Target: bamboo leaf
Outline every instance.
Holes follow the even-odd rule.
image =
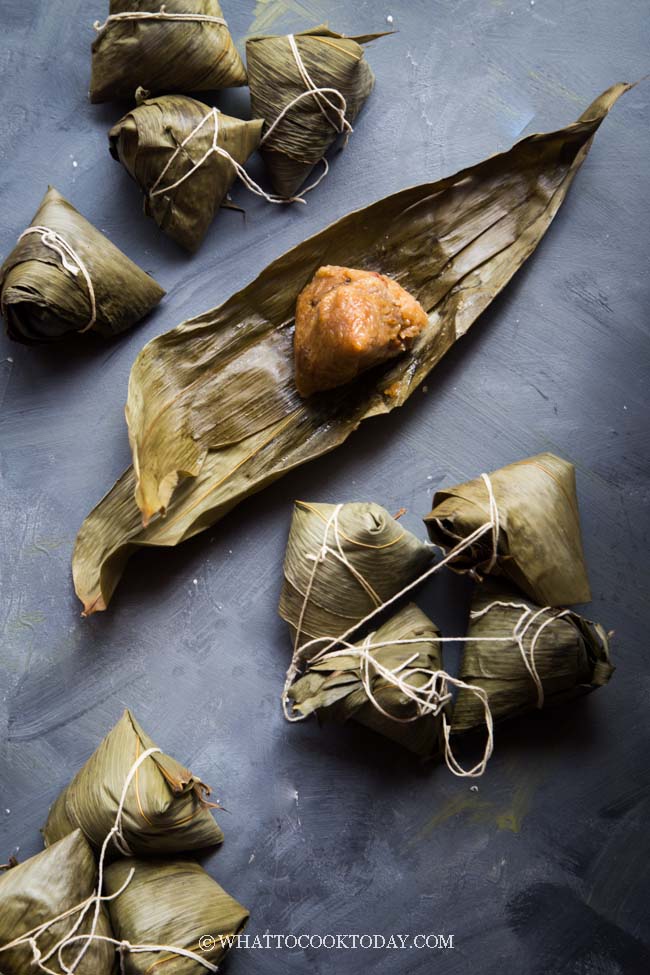
[[[83,523],[72,562],[76,589],[87,613],[106,607],[131,552],[142,546],[173,546],[215,523],[237,503],[300,464],[336,448],[367,417],[391,411],[407,399],[446,352],[463,335],[534,250],[558,210],[602,120],[629,84],[619,84],[602,93],[576,122],[556,132],[529,136],[507,151],[445,179],[404,190],[341,219],[272,263],[258,278],[219,307],[185,323],[147,345],[137,359],[130,377],[127,414],[134,464]],[[429,322],[409,352],[345,386],[302,401],[294,386],[292,364],[292,323],[297,294],[323,264],[358,267],[388,274],[414,295],[428,312]],[[139,507],[146,524],[157,512],[168,512],[143,528]]]

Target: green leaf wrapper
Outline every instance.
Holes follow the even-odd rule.
[[[217,211],[237,176],[235,168],[228,158],[211,152],[194,172],[181,183],[167,192],[158,192],[183,178],[212,146],[215,125],[212,117],[193,135],[196,128],[212,110],[207,105],[186,96],[169,95],[144,100],[112,127],[109,133],[110,152],[124,167],[145,193],[144,210],[166,234],[190,251],[194,251],[201,243]],[[219,113],[217,144],[228,152],[237,163],[243,164],[259,145],[263,120],[246,121]],[[179,145],[190,136],[185,148],[178,152]]]
[[[45,343],[72,337],[86,330],[92,313],[88,287],[82,273],[72,274],[63,266],[61,256],[43,243],[41,236],[32,232],[18,241],[0,269],[0,300],[9,338],[27,344]],[[44,226],[60,235],[75,251],[86,267],[92,283],[96,304],[96,320],[89,330],[110,337],[129,329],[159,303],[165,292],[153,279],[128,258],[51,186],[47,191],[29,226]]]
[[[460,672],[461,679],[486,690],[493,718],[496,722],[537,709],[538,695],[536,684],[527,669],[514,636],[511,642],[483,642],[483,638],[507,637],[512,634],[522,614],[520,608],[495,606],[487,614],[471,620],[468,636],[482,638],[479,642],[465,644]],[[607,683],[614,670],[609,658],[609,638],[602,626],[571,612],[544,626],[535,644],[534,663],[544,691],[543,706],[548,707],[569,701]],[[484,722],[483,709],[476,696],[465,690],[460,690],[453,711],[452,732],[460,732],[482,727]],[[477,588],[472,604],[472,612],[479,612],[495,601],[518,603],[535,611],[542,609],[512,589],[493,584]],[[549,610],[539,615],[525,634],[523,640],[524,649],[529,654],[532,639],[537,629],[558,611]]]
[[[157,860],[149,861],[127,858],[113,863],[106,868],[105,883],[107,895],[115,894],[126,881],[131,868],[135,871],[131,882],[117,898],[109,902],[111,921],[117,937],[132,944],[161,945],[183,948],[192,951],[213,964],[218,964],[228,950],[220,944],[219,936],[233,936],[242,931],[249,917],[249,912],[221,888],[199,864],[191,861]],[[190,959],[167,952],[126,953],[125,960],[125,975],[152,975],[160,970],[165,975],[198,975],[204,969]],[[200,939],[206,935],[216,940],[212,948],[201,947]]]
[[[92,69],[89,95],[92,102],[96,103],[119,99],[132,99],[137,88],[141,87],[154,94],[168,92],[183,93],[218,89],[246,85],[246,71],[234,44],[228,27],[217,23],[184,20],[140,19],[108,22],[98,34],[92,45]],[[218,0],[165,0],[165,13],[195,14],[224,18]],[[154,0],[110,0],[110,15],[132,12],[159,12],[160,4]]]
[[[292,106],[265,142],[262,152],[275,193],[290,198],[298,191],[317,163],[340,134],[325,116],[315,96],[302,98]],[[308,73],[316,87],[334,89],[342,94],[346,104],[345,115],[349,123],[355,119],[374,86],[374,76],[360,45],[383,35],[379,34],[358,38],[339,35],[323,25],[294,35],[299,54]],[[267,130],[289,104],[307,90],[286,35],[252,37],[245,42],[253,116],[265,119]],[[343,107],[341,101],[331,92],[324,96],[334,105]],[[325,110],[333,121],[337,121],[337,114],[325,104]]]
[[[432,757],[440,751],[442,737],[441,716],[425,715],[411,722],[402,723],[384,715],[369,698],[361,678],[359,658],[343,655],[325,660],[313,660],[307,664],[304,675],[295,682],[287,694],[296,710],[305,715],[316,713],[319,719],[340,722],[353,720],[394,741],[422,757]],[[442,660],[439,629],[413,604],[409,604],[370,635],[370,643],[421,638],[422,642],[378,648],[371,653],[382,666],[393,669],[418,654],[408,667],[436,671],[442,669]],[[400,719],[410,718],[416,713],[414,702],[384,677],[376,673],[372,676],[371,691],[383,710]],[[408,681],[415,687],[421,686],[428,680],[424,674],[412,674]]]
[[[47,849],[0,875],[0,949],[38,926],[59,916],[87,899],[94,893],[97,882],[97,868],[92,851],[80,830],[76,830]],[[113,975],[115,968],[115,949],[111,944],[93,940],[75,971],[77,975]],[[39,970],[33,963],[33,952],[28,944],[0,952],[0,971],[5,975],[25,975]],[[36,940],[43,957],[68,934],[79,916],[75,914],[54,924]],[[102,905],[96,930],[98,936],[113,937],[107,914]],[[63,961],[70,966],[84,944],[80,941],[71,945],[63,954]],[[80,935],[90,933],[94,907],[85,917],[76,933]],[[50,970],[60,974],[62,970],[56,954],[46,963]]]
[[[574,465],[550,453],[544,453],[506,466],[489,474],[499,515],[498,558],[490,573],[506,576],[534,600],[543,605],[559,606],[590,601],[591,596],[582,546]],[[447,550],[489,521],[490,516],[489,492],[483,478],[476,479],[435,493],[432,512],[424,518],[432,541]],[[488,532],[477,543],[454,559],[451,565],[461,571],[476,568],[479,572],[486,571],[493,552],[493,536]]]
[[[145,760],[138,769],[128,790],[121,823],[123,836],[132,854],[152,855],[204,848],[221,843],[223,835],[204,799],[210,790],[198,778],[172,758],[162,753],[155,753]],[[51,844],[75,829],[80,828],[94,849],[98,850],[114,824],[119,800],[129,771],[140,755],[154,744],[127,709],[119,721],[53,804],[43,831],[46,844]]]
[[[550,134],[528,136],[509,150],[442,180],[402,191],[343,218],[273,262],[259,277],[223,304],[147,344],[136,361],[130,377],[127,416],[134,463],[85,521],[78,536],[73,561],[74,584],[87,614],[106,608],[131,553],[141,546],[173,546],[214,524],[238,503],[297,466],[337,447],[368,417],[387,412],[404,403],[453,344],[460,339],[535,249],[559,208],[601,122],[628,85],[620,83],[603,93],[575,123]],[[394,278],[424,306],[430,320],[408,352],[360,376],[354,383],[302,400],[295,387],[293,371],[293,320],[297,296],[318,269],[327,264],[375,270]],[[163,510],[167,517],[150,520]]]

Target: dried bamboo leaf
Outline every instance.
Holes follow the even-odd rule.
[[[33,963],[33,952],[28,944],[2,951],[2,947],[85,901],[94,893],[97,882],[97,868],[92,851],[80,830],[75,830],[63,839],[0,876],[0,969],[4,975],[24,975],[37,970]],[[115,969],[115,950],[109,942],[93,941],[75,971],[79,975],[112,975]],[[54,924],[37,939],[37,946],[44,957],[60,942],[78,919],[78,915],[71,916]],[[102,906],[95,934],[103,937],[113,937],[108,917]],[[78,941],[64,953],[63,961],[69,966],[78,953],[81,945]],[[81,935],[89,933],[92,923],[92,912],[82,922],[77,932]],[[47,962],[48,970],[59,974],[63,972],[55,955]]]
[[[509,465],[489,475],[499,513],[498,557],[491,573],[506,576],[530,597],[543,605],[559,606],[590,601],[591,596],[582,546],[574,465],[550,453],[544,453]],[[449,550],[490,519],[490,501],[487,486],[481,477],[463,484],[435,492],[432,512],[425,518],[431,540]],[[474,568],[485,571],[493,553],[493,534],[486,534],[468,550],[457,557],[451,564],[462,571]]]
[[[280,599],[279,614],[290,626],[294,639],[300,619],[300,643],[312,638],[340,635],[374,609],[378,602],[344,563],[329,553],[319,562],[315,574],[313,555],[318,556],[326,540],[331,549],[337,550],[337,538],[344,556],[363,580],[371,586],[380,603],[387,600],[419,575],[432,560],[433,549],[404,528],[379,505],[366,502],[352,502],[339,507],[337,537],[328,522],[337,506],[330,504],[299,502],[295,504],[284,564],[284,582]]]
[[[471,619],[468,636],[480,641],[465,644],[460,673],[461,679],[486,690],[493,719],[498,721],[536,709],[538,696],[536,683],[527,669],[514,634],[515,628],[522,615],[522,607],[528,607],[534,614],[542,609],[518,592],[495,582],[477,588],[472,604],[472,613],[479,613],[495,602],[514,603],[509,606],[495,606],[482,616]],[[526,632],[522,642],[529,661],[532,641],[539,628],[534,650],[533,661],[543,688],[543,707],[551,706],[563,703],[606,684],[614,671],[609,656],[609,637],[603,627],[571,612],[549,623],[558,610],[546,610],[538,615]],[[465,690],[460,690],[453,711],[452,732],[458,732],[481,728],[484,723],[483,708],[476,696]],[[492,640],[512,636],[511,642]]]
[[[296,102],[269,135],[262,152],[275,193],[289,198],[298,191],[311,172],[340,134],[336,127],[337,114],[331,106],[342,107],[343,103],[333,92],[338,90],[345,100],[345,116],[350,123],[355,119],[373,88],[374,77],[360,45],[383,35],[379,34],[356,38],[338,34],[322,26],[292,35],[304,66],[316,87],[332,90],[326,95],[330,106],[314,97],[305,97]],[[246,54],[253,116],[265,119],[267,130],[288,106],[307,91],[307,87],[291,48],[289,36],[253,36],[246,41]]]
[[[174,759],[162,753],[156,753],[147,758],[138,769],[127,794],[122,821],[122,832],[131,853],[151,855],[203,848],[221,843],[224,835],[213,817],[205,797],[211,791],[202,781]],[[76,828],[80,828],[93,848],[98,850],[114,823],[124,783],[133,764],[142,753],[155,745],[127,709],[119,721],[53,804],[43,831],[46,844],[52,844]]]
[[[145,346],[131,372],[127,413],[134,465],[83,523],[72,560],[76,589],[87,613],[106,608],[129,555],[140,546],[175,545],[213,524],[239,502],[293,468],[338,446],[367,417],[387,412],[404,403],[444,354],[468,329],[535,248],[561,204],[603,118],[629,85],[619,84],[605,91],[574,124],[554,133],[527,137],[510,150],[446,179],[402,191],[343,218],[272,263],[257,279],[218,308],[187,322]],[[428,313],[430,323],[407,354],[363,375],[354,383],[302,401],[294,387],[292,355],[292,324],[296,297],[317,269],[325,264],[366,268],[392,276],[419,300]],[[156,512],[167,510],[167,516],[143,528],[138,507],[147,522]]]
[[[247,80],[245,69],[227,26],[216,22],[173,19],[174,14],[224,19],[218,0],[167,0],[164,6],[167,18],[107,20],[92,44],[92,67],[89,98],[95,103],[118,99],[131,99],[137,88],[141,87],[155,94],[167,92],[183,93],[210,90],[245,85]],[[158,12],[160,6],[148,0],[110,0],[109,15]]]
[[[47,246],[40,233],[31,232],[18,241],[0,269],[0,301],[9,338],[28,344],[45,343],[89,331],[111,336],[127,330],[158,304],[165,292],[153,279],[128,258],[53,188],[49,187],[29,227],[45,227],[58,235],[53,246]],[[61,251],[61,240],[72,248],[85,267],[90,278],[96,307],[93,325],[88,327],[93,317],[92,299],[84,275],[69,254]]]
[[[141,100],[137,106],[113,126],[109,133],[110,153],[123,165],[145,194],[144,210],[164,232],[190,251],[194,251],[202,241],[217,211],[236,178],[236,171],[229,159],[214,153],[208,154],[213,142],[215,124],[211,117],[205,121],[212,111],[207,105],[186,96],[170,95]],[[246,121],[218,112],[218,144],[237,162],[242,165],[258,147],[263,123],[261,119]],[[191,174],[187,175],[202,158],[202,163]]]
[[[111,921],[117,938],[135,945],[165,945],[190,950],[213,964],[219,964],[228,949],[221,946],[220,935],[224,940],[242,932],[250,913],[218,885],[197,862],[179,860],[141,860],[128,858],[109,864],[105,876],[106,892],[109,896],[116,893],[126,882],[130,871],[134,869],[134,875],[123,893],[109,903]],[[196,962],[167,952],[126,953],[124,975],[148,975],[161,969],[166,975],[190,975],[201,970]],[[205,935],[215,940],[214,947],[201,946],[200,940]]]
[[[305,715],[316,713],[320,720],[331,720],[342,723],[353,720],[394,741],[420,756],[431,757],[441,749],[441,716],[426,715],[414,721],[402,723],[382,714],[369,698],[362,681],[358,658],[343,656],[307,664],[305,674],[287,692],[296,710]],[[398,668],[416,655],[408,667],[436,671],[442,668],[440,632],[415,604],[408,604],[370,636],[371,643],[422,638],[422,642],[405,645],[387,645],[371,652],[379,664],[390,669]],[[376,672],[371,679],[372,694],[383,710],[399,719],[411,718],[415,713],[414,704],[405,694]],[[421,687],[428,679],[422,674],[412,674],[408,681],[415,687]]]

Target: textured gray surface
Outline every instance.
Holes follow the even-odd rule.
[[[132,561],[108,613],[82,621],[70,582],[70,551],[79,523],[130,459],[122,410],[130,365],[145,340],[227,297],[285,249],[349,210],[412,183],[440,177],[508,145],[525,133],[565,125],[609,84],[646,74],[650,35],[647,0],[616,4],[578,0],[393,0],[389,3],[304,0],[223,3],[236,39],[254,31],[300,29],[324,21],[347,34],[383,29],[389,13],[399,34],[372,45],[368,55],[379,80],[350,144],[306,208],[271,208],[236,190],[248,213],[222,212],[198,255],[189,260],[142,215],[140,193],[106,151],[106,131],[120,107],[88,105],[90,23],[106,13],[101,0],[0,0],[3,124],[0,130],[1,253],[27,224],[49,181],[169,290],[154,316],[120,341],[79,351],[23,348],[3,340],[0,352],[2,591],[2,672],[0,676],[0,857],[34,854],[48,805],[128,704],[157,742],[212,783],[229,812],[220,814],[227,841],[207,866],[252,912],[251,932],[454,933],[454,951],[241,951],[229,960],[230,972],[411,972],[635,975],[650,970],[647,916],[649,839],[647,509],[649,484],[648,413],[649,82],[626,94],[604,123],[566,201],[539,250],[502,296],[404,409],[366,424],[340,451],[293,474],[243,505],[216,528],[172,553],[160,550]],[[408,507],[407,525],[419,532],[434,489],[547,448],[575,462],[594,599],[588,613],[616,631],[614,677],[609,687],[567,711],[541,715],[498,730],[496,754],[476,793],[441,767],[425,773],[407,755],[359,730],[285,725],[277,699],[291,648],[275,610],[292,499],[373,499],[392,509]],[[451,635],[462,627],[466,592],[460,580],[447,578],[426,590],[419,602]],[[222,108],[246,108],[244,91],[219,95]]]

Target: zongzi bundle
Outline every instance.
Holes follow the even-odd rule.
[[[295,505],[284,563],[284,582],[280,599],[279,614],[289,624],[298,645],[314,638],[339,636],[420,575],[432,560],[432,549],[404,528],[379,505],[367,502],[356,502],[338,505],[297,501]]]
[[[305,716],[315,712],[320,719],[344,722],[351,719],[397,742],[420,756],[429,757],[437,753],[441,743],[441,712],[419,714],[416,702],[384,672],[391,671],[416,691],[429,682],[427,672],[439,672],[442,666],[440,631],[414,604],[409,604],[363,641],[355,644],[357,652],[366,650],[370,657],[362,657],[345,649],[335,649],[313,659],[307,664],[306,671],[287,691],[296,711]],[[400,645],[397,641],[410,641]]]
[[[317,391],[327,390],[348,383],[361,373],[408,350],[428,322],[427,314],[417,300],[396,282],[381,273],[327,265],[320,268],[298,297],[296,309],[294,347],[297,390],[304,398]]]
[[[320,26],[294,35],[251,37],[245,43],[253,117],[264,118],[267,127],[262,152],[275,191],[282,197],[293,197],[339,134],[350,135],[352,123],[374,86],[374,76],[365,58],[362,44],[381,35],[371,35],[355,38],[341,35]]]
[[[210,788],[174,759],[157,750],[139,766],[127,793],[121,824],[121,833],[127,846],[118,848],[121,853],[152,855],[203,848],[221,843],[224,835],[212,816],[207,798]],[[114,823],[121,794],[130,769],[142,753],[156,746],[127,709],[120,720],[53,804],[43,834],[48,845],[79,827],[95,850],[99,849]]]
[[[487,694],[493,720],[499,721],[534,709],[562,703],[607,683],[614,670],[609,658],[609,639],[605,629],[571,611],[538,606],[511,589],[494,584],[478,587],[473,600],[469,631],[462,658],[460,676],[464,682],[483,688]],[[483,710],[476,696],[461,688],[454,706],[452,732],[466,731],[482,726]]]
[[[58,973],[72,970],[60,966],[56,950],[50,959],[47,954],[57,947],[79,922],[80,911],[96,889],[97,868],[92,851],[80,830],[75,830],[63,839],[0,876],[0,971],[5,975],[23,975],[41,970],[34,965],[34,952],[31,945],[21,940],[32,931],[43,962],[47,959],[47,971]],[[115,950],[112,944],[98,939],[112,936],[109,919],[102,905],[95,930],[98,940],[92,940],[75,970],[76,975],[113,975],[115,962]],[[83,943],[77,940],[63,950],[63,961],[68,967],[78,955]],[[91,932],[94,907],[83,919],[74,933],[80,936]],[[35,931],[50,921],[55,921],[37,935]],[[13,947],[6,946],[19,942]]]
[[[109,337],[127,330],[158,304],[165,292],[155,281],[128,258],[51,186],[44,197],[30,225],[20,236],[16,245],[0,269],[0,304],[10,339],[29,344],[44,343],[90,331]]]
[[[215,214],[238,175],[234,163],[243,164],[259,144],[262,120],[246,121],[226,115],[188,96],[171,95],[142,100],[109,131],[110,154],[123,165],[145,194],[144,210],[164,232],[190,251],[195,250],[202,241]],[[222,152],[214,150],[215,143]]]
[[[132,868],[135,874],[120,895],[108,902],[111,920],[117,938],[132,945],[165,945],[192,951],[213,964],[218,964],[227,952],[230,939],[242,931],[249,917],[249,912],[221,888],[199,864],[191,861],[143,860],[127,858],[113,863],[107,867],[105,875],[106,894],[113,895],[125,884]],[[148,975],[159,970],[167,975],[197,975],[202,969],[192,959],[168,952],[126,952],[124,956],[124,975]]]
[[[141,87],[155,94],[165,92],[182,93],[227,88],[246,84],[246,71],[233,42],[218,0],[169,0],[159,9],[149,0],[110,0],[110,15],[103,24],[94,23],[98,34],[92,46],[92,68],[89,98],[94,103],[117,99],[132,98],[137,88]]]
[[[574,465],[550,453],[544,453],[509,465],[490,474],[489,479],[498,513],[498,537],[495,550],[494,535],[490,531],[453,559],[452,567],[459,571],[487,572],[505,575],[532,599],[543,605],[558,606],[589,601],[591,597],[582,547]],[[431,540],[448,551],[489,521],[492,515],[490,490],[485,478],[477,478],[462,484],[437,491],[433,500],[433,509],[425,519]]]

